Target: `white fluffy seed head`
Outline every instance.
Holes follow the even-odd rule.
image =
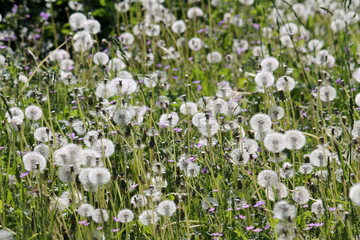
[[[357,206],[359,206],[360,204],[360,183],[358,183],[354,185],[350,188],[349,195],[349,197],[353,203]]]
[[[292,91],[295,87],[296,84],[294,79],[291,77],[287,76],[283,76],[279,78],[276,83],[276,89],[279,91]]]
[[[276,172],[271,170],[264,170],[260,172],[257,178],[258,184],[263,187],[265,188],[268,187],[276,186],[278,183],[278,176]]]
[[[24,114],[22,110],[19,108],[17,107],[13,107],[9,109],[10,113],[8,112],[6,112],[5,116],[8,120],[10,122],[12,117],[17,117],[22,120],[24,119]]]
[[[103,139],[99,139],[94,142],[93,145],[92,149],[100,154],[106,156],[104,157],[109,157],[113,154],[115,150],[115,146],[114,144],[111,140],[106,138],[101,138]]]
[[[184,33],[186,29],[186,25],[184,21],[182,20],[178,20],[176,21],[172,24],[171,29],[173,32],[177,34]]]
[[[111,173],[110,172],[107,168],[102,167],[98,167],[96,168],[92,168],[88,175],[89,179],[89,182],[94,186],[101,186],[109,182],[111,177]]]
[[[34,152],[29,152],[23,156],[23,162],[25,170],[31,172],[38,172],[38,171],[42,172],[45,170],[46,166],[46,159],[40,153]]]
[[[132,115],[128,109],[122,108],[124,109],[120,109],[115,112],[113,118],[114,122],[120,125],[121,126],[125,126],[129,123],[131,122],[132,116]]]
[[[271,119],[275,120],[279,120],[283,118],[285,114],[285,113],[283,108],[279,106],[272,106],[269,110],[268,114],[271,118]]]
[[[315,214],[318,218],[319,217],[324,214],[325,209],[324,209],[322,200],[320,199],[316,200],[311,206],[311,212]]]
[[[236,148],[232,150],[230,154],[230,160],[233,164],[237,165],[241,164],[246,165],[250,159],[249,153],[243,149],[239,148]]]
[[[167,114],[167,113],[161,115],[160,117],[159,124],[160,126],[169,127],[175,127],[177,124],[179,120],[179,117],[177,113],[175,112],[171,112]]]
[[[138,207],[142,207],[146,205],[147,204],[147,200],[145,196],[140,194],[135,194],[137,195],[132,196],[130,200],[131,204],[136,208]]]
[[[334,87],[330,86],[323,86],[325,87],[320,87],[318,91],[319,95],[321,101],[325,102],[329,102],[334,100],[336,96],[336,89]]]
[[[206,60],[210,63],[217,63],[221,62],[222,58],[222,56],[219,52],[215,51],[210,53],[209,53],[206,58],[208,59]]]
[[[59,169],[58,174],[59,180],[65,183],[73,182],[75,180],[76,176],[76,172],[77,168],[75,166],[71,165],[64,165]]]
[[[98,52],[94,54],[93,58],[93,62],[97,65],[107,65],[108,61],[109,61],[109,57],[106,53],[102,52]]]
[[[94,19],[90,19],[85,21],[84,26],[85,31],[86,31],[91,34],[96,34],[100,32],[101,30],[101,26],[100,22]]]
[[[82,204],[77,210],[77,211],[79,215],[84,217],[88,217],[92,216],[93,210],[94,212],[94,207],[92,205],[88,204],[84,203],[86,204]]]
[[[141,224],[146,226],[156,224],[160,219],[157,213],[153,210],[144,210],[139,216],[139,220]]]
[[[285,148],[285,139],[283,134],[274,132],[267,135],[266,136],[264,140],[264,145],[266,149],[272,152],[277,153],[278,153],[284,150]]]
[[[134,212],[129,209],[124,209],[120,211],[119,212],[117,216],[117,219],[122,223],[128,223],[133,221],[134,217]]]
[[[38,141],[43,142],[47,142],[51,139],[52,135],[52,133],[50,129],[46,127],[40,127],[36,129],[34,134],[34,138]]]
[[[294,189],[293,196],[293,200],[298,203],[300,204],[304,204],[308,202],[310,198],[310,194],[308,190],[304,187],[300,186]]]
[[[69,20],[70,25],[73,30],[75,30],[75,31],[80,29],[83,28],[87,19],[85,15],[83,13],[77,12],[72,14],[71,13]]]
[[[320,148],[313,150],[310,154],[310,162],[313,166],[318,167],[323,167],[327,166],[327,163],[331,161],[331,154],[329,150],[324,148]]]
[[[274,82],[274,77],[272,73],[270,72],[268,72],[264,71],[266,72],[261,72],[256,74],[255,79],[255,81],[258,86],[262,88],[267,88],[272,86]]]
[[[296,214],[296,207],[288,203],[287,201],[283,200],[278,202],[274,205],[274,207],[273,212],[275,217],[280,220],[291,220],[295,218]]]
[[[285,136],[284,134],[285,145],[287,149],[294,150],[299,150],[304,146],[306,142],[306,138],[304,134],[301,132],[297,130],[288,130],[290,131],[286,131]]]
[[[276,58],[272,57],[268,57],[264,59],[263,59],[260,64],[261,68],[262,71],[273,72],[278,68],[279,64],[279,63]]]
[[[81,155],[81,159],[78,164],[78,166],[85,167],[101,167],[103,164],[101,160],[101,155],[97,152],[91,149],[86,149],[82,151]]]
[[[219,123],[214,119],[209,119],[211,120],[206,120],[200,123],[199,130],[202,135],[206,137],[213,136],[219,131],[220,127]]]
[[[35,120],[33,121],[39,120],[42,116],[42,111],[40,107],[34,105],[27,107],[25,110],[25,114],[26,118],[28,118],[30,120]]]
[[[189,164],[188,164],[184,172],[184,175],[189,178],[196,177],[200,172],[200,166],[196,163],[189,162],[191,163]]]
[[[278,199],[282,199],[287,197],[288,195],[288,190],[286,186],[282,183],[279,183],[277,186],[269,187],[266,188],[265,191],[266,194],[269,199],[269,200],[273,201],[277,200],[275,198],[275,194],[276,192],[276,198]],[[274,194],[274,190],[275,188],[275,193]]]
[[[93,143],[97,140],[99,139],[99,135],[98,131],[92,130],[88,132],[84,138],[84,142],[87,147],[92,147]]]
[[[259,114],[255,114],[250,120],[250,125],[253,130],[262,132],[271,128],[272,124],[271,118],[267,115],[266,114],[258,113]]]
[[[165,200],[161,202],[160,202],[156,210],[159,214],[163,216],[167,216],[169,217],[173,215],[176,211],[177,208],[175,202],[170,200]]]
[[[303,174],[311,174],[314,168],[312,164],[310,163],[305,163],[301,165],[299,169],[299,172]]]
[[[104,209],[97,209],[93,211],[91,216],[93,221],[96,223],[99,223],[108,221],[109,217],[108,211]]]
[[[49,147],[45,144],[42,143],[38,145],[34,148],[34,152],[35,152],[39,153],[44,156],[44,158],[49,158],[50,152],[50,151]]]
[[[185,115],[193,115],[197,113],[197,104],[193,102],[184,102],[180,107],[180,112]]]

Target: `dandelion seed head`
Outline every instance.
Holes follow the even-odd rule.
[[[272,106],[269,110],[268,114],[271,118],[271,119],[275,120],[279,120],[283,118],[285,114],[285,113],[283,108],[279,106]]]
[[[204,45],[201,39],[199,38],[193,38],[189,40],[188,45],[191,50],[197,50],[202,49],[200,48]]]
[[[92,39],[91,35],[86,31],[80,31],[76,33],[73,38],[74,40],[74,45],[73,45],[75,52],[83,52],[88,50],[92,47],[94,42]]]
[[[128,109],[120,109],[116,111],[113,117],[114,122],[120,125],[121,126],[125,126],[131,122],[132,116],[132,115]]]
[[[194,19],[196,16],[196,18],[198,17],[202,17],[203,15],[203,10],[202,12],[201,8],[197,7],[192,7],[188,9],[187,13],[187,17],[190,19]]]
[[[241,164],[246,165],[250,159],[250,156],[248,152],[243,150],[244,149],[239,148],[235,148],[235,149],[231,151],[230,155],[230,159],[231,163],[236,164]]]
[[[292,22],[288,23],[287,23],[280,27],[280,35],[293,35],[297,33],[298,31],[298,26],[294,23],[290,23]]]
[[[320,148],[313,150],[310,154],[310,162],[313,166],[318,167],[324,167],[328,164],[326,163],[331,160],[331,154],[329,150],[324,148]]]
[[[13,117],[16,117],[22,120],[24,119],[24,114],[22,110],[20,108],[16,107],[11,107],[9,111],[10,111],[11,115],[8,112],[6,112],[5,116],[8,120],[10,123],[11,119],[11,116]]]
[[[174,33],[178,34],[183,33],[186,31],[186,25],[184,21],[182,20],[178,20],[176,21],[172,24],[171,29]]]
[[[68,208],[69,208],[70,204],[69,200],[68,200],[60,197],[56,197],[52,199],[51,198],[50,205],[50,209],[56,209],[60,212],[62,212]]]
[[[109,57],[106,53],[102,52],[98,52],[94,54],[93,58],[93,62],[97,65],[103,65],[101,66],[107,65],[108,61],[109,61]]]
[[[165,113],[161,115],[159,121],[159,125],[166,127],[175,127],[177,124],[179,120],[179,117],[177,113],[175,112],[171,112],[169,113]]]
[[[13,233],[12,233],[9,231],[2,229],[0,231],[0,239],[5,240],[10,240],[14,239]],[[0,18],[0,23],[1,21],[1,16]]]
[[[84,24],[84,30],[91,34],[98,34],[101,30],[101,26],[100,22],[94,19],[88,19],[90,20],[86,20]]]
[[[175,202],[170,200],[165,200],[161,202],[160,202],[156,209],[156,210],[160,215],[165,216],[171,217],[176,211],[177,208]]]
[[[294,150],[299,150],[305,145],[306,141],[306,139],[305,135],[301,132],[297,130],[287,130],[284,135],[285,145],[287,149]]]
[[[291,163],[287,162],[285,162],[284,164],[283,162],[282,168],[280,170],[280,177],[284,179],[292,178],[294,173],[293,172],[293,167]]]
[[[284,150],[286,145],[285,144],[285,139],[283,134],[274,132],[273,133],[267,134],[264,140],[264,145],[266,149],[272,152],[276,153],[280,152]]]
[[[70,25],[72,29],[76,31],[84,27],[85,23],[87,19],[85,15],[83,13],[77,12],[72,14],[71,13],[69,20]]]
[[[141,224],[146,226],[156,224],[160,219],[157,213],[153,210],[144,210],[139,216],[139,220]]]
[[[220,125],[218,123],[215,119],[209,119],[209,120],[201,122],[199,128],[200,133],[204,136],[206,137],[213,136],[217,133],[218,133],[219,129],[220,129]]]
[[[278,202],[274,205],[273,212],[275,217],[280,220],[291,220],[295,218],[296,214],[296,207],[288,203],[287,201],[283,200]]]
[[[147,204],[147,198],[143,195],[139,194],[135,194],[137,195],[132,196],[130,200],[131,203],[133,207],[137,208],[146,206]]]
[[[72,123],[72,127],[77,134],[81,135],[85,134],[86,130],[86,126],[85,126],[83,121],[81,120],[76,120]]]
[[[197,104],[193,102],[187,102],[183,103],[180,107],[180,112],[185,115],[193,115],[197,113]]]
[[[313,39],[309,41],[307,47],[308,45],[308,50],[311,52],[315,51],[313,50],[319,51],[317,50],[321,50],[324,45],[324,41],[316,39]]]
[[[34,105],[27,107],[25,110],[25,114],[26,118],[28,118],[30,120],[35,120],[33,121],[39,120],[42,116],[42,111],[40,107]]]
[[[133,221],[134,219],[134,215],[133,211],[132,211],[129,209],[124,209],[120,211],[119,212],[117,216],[117,219],[122,223],[128,223]]]
[[[198,176],[198,175],[200,172],[200,166],[196,163],[191,163],[191,162],[185,167],[187,168],[183,171],[186,173],[184,173],[186,177],[190,178]]]
[[[109,218],[109,215],[107,210],[103,209],[96,209],[92,212],[91,216],[92,220],[96,223],[107,222]]]
[[[78,164],[79,166],[86,167],[101,167],[103,164],[101,160],[101,156],[98,152],[91,149],[84,149],[81,154],[81,159]]]
[[[35,172],[35,173],[39,171],[42,172],[45,170],[46,166],[46,160],[42,154],[35,152],[29,152],[23,156],[23,162],[25,170],[31,172]]]
[[[255,77],[255,81],[258,86],[263,88],[267,88],[272,86],[274,82],[274,77],[272,73],[271,72],[263,71],[264,72],[257,73]]]
[[[41,153],[39,154],[43,155],[44,158],[49,158],[50,152],[50,151],[49,147],[45,144],[42,143],[38,145],[34,148],[34,152]]]
[[[108,63],[108,68],[116,73],[117,73],[125,69],[126,67],[126,65],[121,59],[117,58],[112,58]]]
[[[97,140],[99,139],[99,135],[98,131],[92,130],[90,131],[85,135],[84,140],[84,144],[88,147],[92,147],[93,143]]]
[[[86,204],[87,203],[80,205],[80,206],[77,210],[78,214],[83,217],[91,217],[94,210],[94,207],[90,204]]]
[[[263,59],[260,64],[261,65],[261,69],[262,71],[273,72],[278,68],[279,64],[279,63],[276,58],[272,57],[268,57],[264,59]]]
[[[271,170],[264,170],[260,172],[257,178],[258,184],[263,187],[265,188],[268,187],[276,186],[278,183],[278,176],[276,172]]]
[[[275,201],[275,195],[276,192],[276,194],[277,199],[282,199],[287,197],[288,195],[288,190],[286,186],[282,183],[279,183],[278,185],[270,187],[267,187],[265,190],[266,195],[271,201]],[[275,189],[275,194],[274,190]]]
[[[293,78],[288,76],[283,76],[279,78],[276,83],[276,89],[279,91],[288,91],[286,90],[292,91],[295,87],[296,84]]]
[[[59,168],[58,174],[59,180],[65,183],[73,182],[75,179],[76,175],[75,173],[77,169],[75,166],[71,165],[65,165]]]
[[[334,87],[327,85],[329,86],[320,87],[318,91],[319,95],[321,101],[325,102],[329,102],[334,100],[337,94],[336,93],[336,89]]]
[[[310,194],[308,190],[304,187],[300,186],[294,189],[293,196],[293,200],[298,203],[300,204],[304,204],[308,202],[310,198]]]
[[[52,138],[52,134],[49,128],[45,127],[40,127],[35,130],[34,137],[37,141],[44,142],[46,143],[47,142]]]
[[[259,113],[252,116],[252,118],[250,120],[250,125],[252,129],[256,131],[260,131],[262,132],[271,128],[272,124],[271,118],[267,115],[265,114]]]
[[[302,164],[299,168],[299,172],[303,174],[311,174],[314,168],[312,164],[310,163],[306,163]]]
[[[88,175],[89,181],[93,186],[100,186],[104,185],[110,181],[111,175],[110,171],[107,168],[103,167],[95,167],[97,168],[92,168]]]
[[[220,53],[216,51],[209,53],[206,58],[208,59],[206,60],[210,63],[218,63],[222,61],[222,57],[221,53]]]
[[[108,157],[112,156],[115,151],[115,146],[113,142],[110,139],[106,138],[101,138],[103,139],[99,139],[94,142],[92,148],[93,150],[106,157]]]
[[[349,193],[349,197],[352,202],[357,206],[359,206],[360,204],[360,183],[358,183],[354,185],[350,188]]]
[[[98,98],[102,98],[106,99],[111,97],[115,95],[116,94],[115,89],[114,89],[112,84],[108,83],[107,84],[101,83],[97,86],[95,93],[95,94]]]
[[[319,217],[324,214],[325,210],[323,206],[323,203],[321,199],[316,200],[313,204],[312,202],[311,208],[311,212],[315,214],[318,218]]]

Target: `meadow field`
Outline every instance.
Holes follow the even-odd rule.
[[[121,1],[105,0],[87,1],[51,0],[0,0],[0,239],[65,239],[139,239],[203,240],[264,239],[302,240],[319,239],[360,239],[360,0],[129,0]]]

